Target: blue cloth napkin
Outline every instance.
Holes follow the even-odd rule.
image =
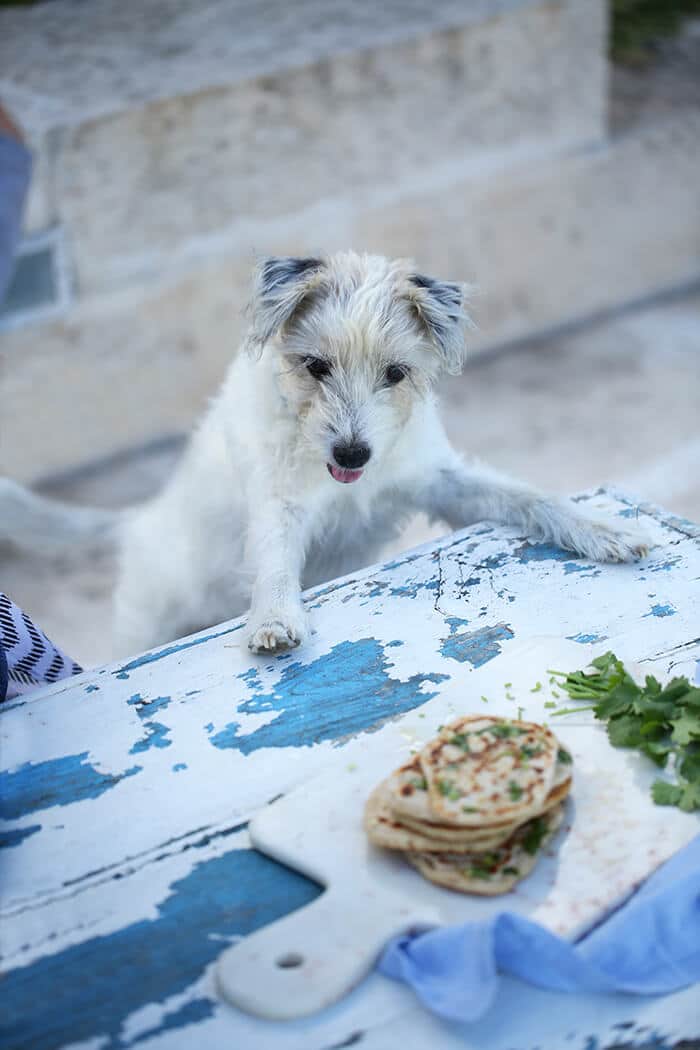
[[[520,915],[504,912],[484,922],[435,929],[421,934],[400,936],[387,946],[378,964],[381,973],[410,985],[426,1007],[445,1018],[462,1022],[474,1020],[485,1014],[496,998],[501,974],[509,974],[539,987],[566,992],[623,992],[654,996],[678,990],[700,980],[700,835],[651,876],[630,899],[599,926],[575,943],[567,942]]]

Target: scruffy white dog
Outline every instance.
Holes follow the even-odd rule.
[[[598,561],[628,561],[645,554],[644,539],[584,514],[570,501],[550,498],[481,466],[465,465],[449,443],[439,419],[433,389],[440,372],[458,373],[465,357],[466,287],[420,275],[410,262],[347,252],[324,258],[268,258],[256,271],[250,330],[216,400],[193,437],[174,477],[154,500],[118,515],[52,504],[5,480],[0,487],[0,537],[46,551],[109,531],[119,543],[121,570],[116,596],[116,638],[119,651],[128,654],[249,611],[246,640],[253,653],[300,645],[309,631],[301,589],[367,565],[413,512],[424,511],[456,528],[484,519],[515,525],[531,535]]]

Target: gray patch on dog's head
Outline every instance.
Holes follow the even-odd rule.
[[[463,366],[466,353],[465,330],[474,326],[465,309],[467,285],[437,280],[419,273],[408,274],[408,288],[407,297],[416,317],[442,358],[447,372],[458,373]]]
[[[268,257],[262,261],[255,271],[253,296],[251,304],[252,323],[248,338],[249,345],[259,350],[289,322],[321,282],[324,260],[313,257],[300,258],[294,257]]]

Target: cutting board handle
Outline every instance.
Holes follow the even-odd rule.
[[[395,895],[379,892],[373,886],[373,892],[357,897],[363,901],[357,912],[353,911],[353,898],[332,888],[308,905],[250,935],[224,952],[217,963],[217,982],[223,997],[232,1004],[250,1013],[270,1019],[287,1020],[315,1013],[347,994],[371,969],[384,944],[393,936],[413,928],[428,928],[438,924],[437,912],[431,908],[421,908]]]

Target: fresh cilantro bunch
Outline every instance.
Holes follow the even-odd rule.
[[[573,700],[593,700],[589,707],[598,719],[606,721],[609,738],[612,746],[634,748],[645,754],[660,767],[665,767],[672,757],[677,780],[676,784],[657,779],[652,786],[653,801],[660,805],[674,805],[687,812],[700,809],[700,688],[692,686],[686,677],[676,677],[663,686],[651,675],[646,676],[644,687],[638,686],[612,651],[592,661],[593,672],[578,671],[567,675],[555,671],[562,679],[561,686]],[[560,715],[583,708],[556,712]]]

